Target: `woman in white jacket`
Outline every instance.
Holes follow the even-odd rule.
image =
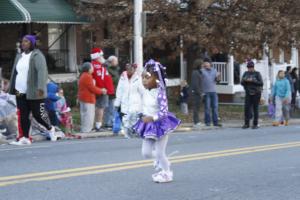
[[[132,126],[138,121],[139,117],[139,113],[142,109],[142,96],[145,89],[142,83],[141,75],[137,71],[137,64],[126,64],[126,70],[121,75],[116,92],[116,99],[114,105],[118,111],[119,109],[124,116],[122,118],[123,130],[126,138],[131,138],[129,137],[133,134],[132,130]]]

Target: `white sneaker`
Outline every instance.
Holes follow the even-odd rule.
[[[7,138],[4,134],[3,136],[3,132],[2,134],[0,130],[0,140],[6,140]]]
[[[202,125],[200,122],[198,123],[193,125],[193,128],[196,129],[200,129]]]
[[[20,141],[14,141],[8,144],[21,146],[24,145],[31,145],[32,143],[30,140],[30,139],[23,137],[18,140]]]
[[[49,132],[49,136],[51,141],[57,141],[57,137],[58,138],[55,134],[55,128],[53,125],[52,128]]]
[[[153,181],[157,183],[165,183],[173,181],[173,172],[171,171],[162,171],[157,174],[155,175],[154,173],[152,176]]]

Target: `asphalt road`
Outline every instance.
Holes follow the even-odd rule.
[[[151,176],[153,172],[152,161],[142,159],[140,153],[141,139],[106,138],[86,140],[36,143],[27,147],[19,147],[4,145],[0,147],[0,200],[116,200],[265,200],[295,200],[300,199],[300,126],[290,126],[292,127],[264,128],[256,130],[225,129],[206,131],[173,134],[170,138],[168,149],[168,154],[172,154],[172,168],[174,172],[174,182],[165,184],[152,183]]]

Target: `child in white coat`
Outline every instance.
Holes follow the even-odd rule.
[[[124,133],[126,138],[130,138],[132,136],[133,132],[132,126],[138,121],[139,117],[139,113],[142,107],[142,97],[145,89],[142,83],[141,73],[140,75],[136,70],[138,65],[134,64],[127,64],[126,69],[121,75],[116,92],[116,99],[114,105],[116,110],[120,110],[123,116],[122,119],[122,125]]]

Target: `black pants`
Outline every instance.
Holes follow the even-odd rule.
[[[23,131],[23,136],[27,138],[29,137],[29,133],[30,125],[31,125],[29,117],[31,112],[36,121],[42,125],[47,129],[50,130],[52,127],[50,123],[49,117],[48,114],[45,109],[45,101],[44,99],[40,100],[27,100],[25,95],[21,95],[23,96],[19,96],[16,98],[17,102],[17,107],[19,111],[20,122],[22,133]]]
[[[295,106],[296,102],[296,98],[297,92],[293,92],[292,95],[291,105]]]
[[[56,126],[60,125],[59,124],[59,122],[55,111],[49,111],[48,109],[47,113],[48,112],[49,117],[51,124],[51,125]]]
[[[193,120],[194,124],[196,124],[200,122],[199,115],[200,109],[201,99],[201,95],[195,94],[193,94]]]
[[[245,101],[244,113],[245,115],[245,125],[249,125],[251,119],[253,116],[253,124],[254,126],[258,125],[259,110],[259,106],[261,95],[262,94],[258,94],[252,95],[246,94]]]

